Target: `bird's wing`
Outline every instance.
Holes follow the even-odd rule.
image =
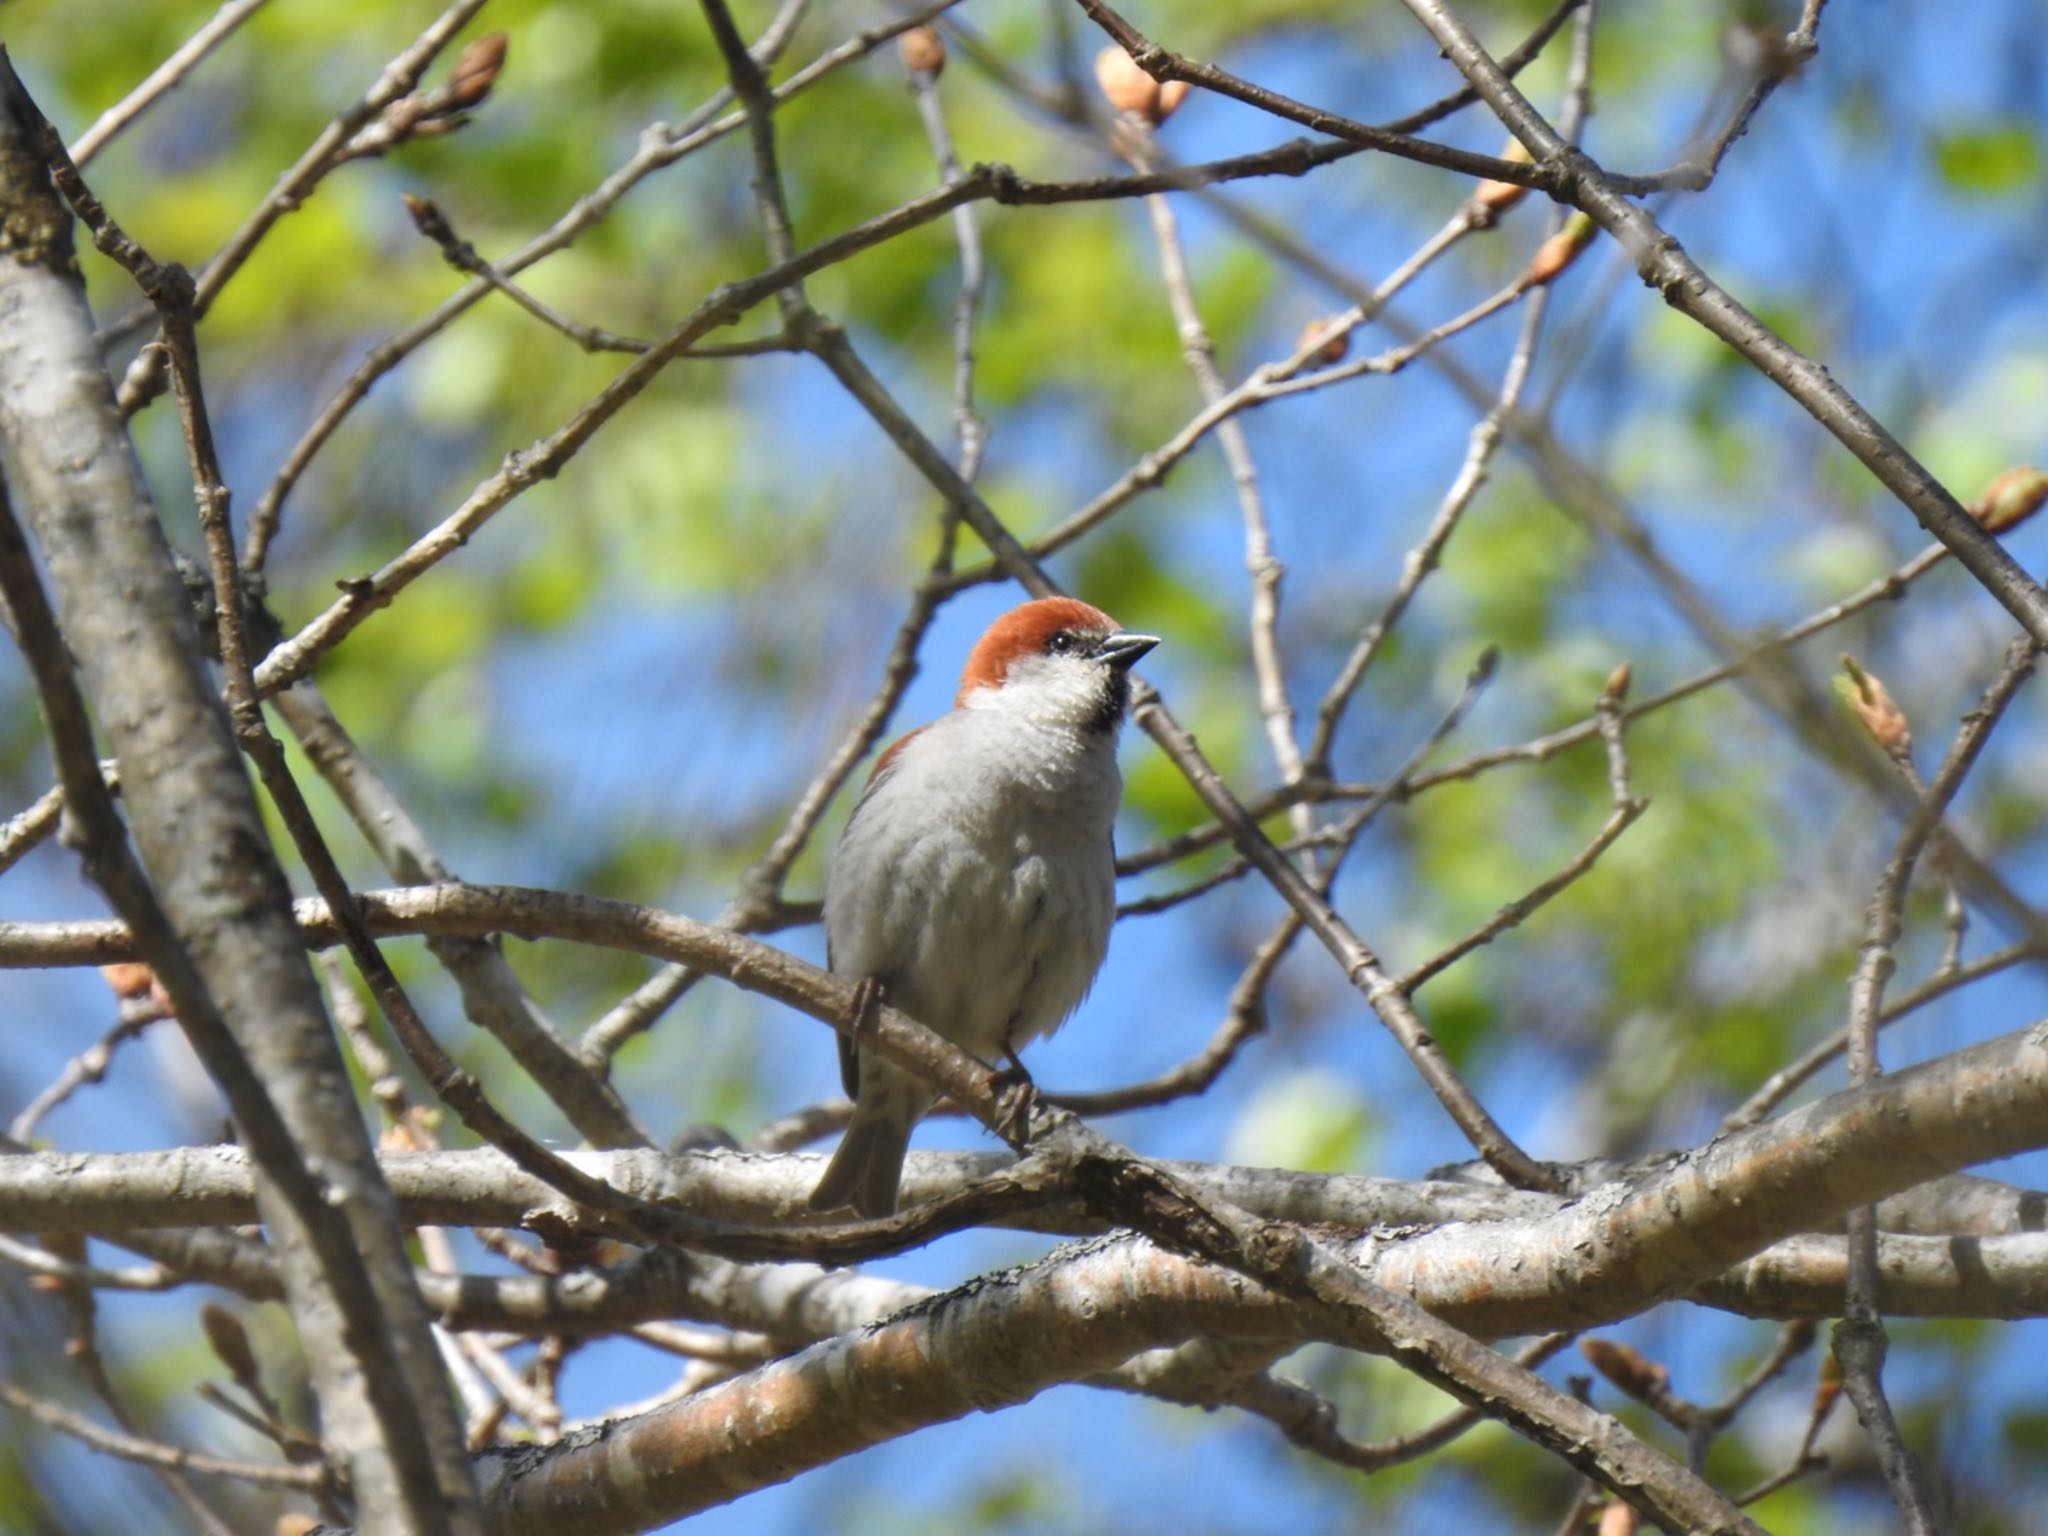
[[[876,759],[868,780],[848,822],[849,829],[875,790],[893,771],[903,751],[912,740],[928,729],[928,725],[914,728],[890,744]],[[850,1038],[842,1034],[837,1037],[843,1088],[848,1096],[857,1098],[859,1079],[859,1049]],[[827,968],[836,974],[828,929],[827,940]]]

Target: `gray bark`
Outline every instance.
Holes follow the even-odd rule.
[[[11,69],[0,60],[0,432],[9,476],[48,566],[63,636],[119,766],[133,842],[170,932],[181,1022],[228,1097],[243,1137],[266,1174],[259,1204],[283,1264],[284,1285],[322,1404],[323,1431],[347,1464],[367,1532],[481,1532],[453,1401],[444,1383],[389,1192],[383,1183],[292,918],[288,886],[272,852],[162,533],[101,363],[72,250],[69,215],[53,192],[35,135],[38,118]]]

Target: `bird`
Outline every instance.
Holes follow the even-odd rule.
[[[1074,598],[1028,600],[997,618],[968,653],[952,712],[903,735],[882,753],[829,861],[823,910],[829,967],[990,1064],[1059,1027],[1082,1002],[1105,957],[1116,905],[1112,826],[1121,796],[1116,741],[1129,704],[1131,667],[1160,643],[1157,636],[1124,630],[1104,612]],[[843,1139],[808,1201],[815,1213],[848,1209],[868,1220],[893,1214],[910,1133],[936,1096],[923,1079],[841,1035],[841,1076],[855,1107]]]

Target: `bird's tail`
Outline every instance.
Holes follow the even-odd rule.
[[[850,1208],[864,1219],[878,1219],[895,1213],[902,1166],[917,1112],[904,1113],[904,1106],[895,1095],[862,1094],[841,1142],[809,1200],[809,1209],[815,1213]]]

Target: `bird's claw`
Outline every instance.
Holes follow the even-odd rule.
[[[856,982],[848,1022],[849,1032],[856,1043],[872,1029],[885,997],[884,985],[877,976],[864,976]]]
[[[1006,1048],[1007,1065],[995,1072],[992,1087],[996,1101],[994,1128],[1003,1139],[1013,1146],[1021,1146],[1026,1137],[1031,1119],[1038,1106],[1039,1094],[1034,1081],[1013,1050]]]

